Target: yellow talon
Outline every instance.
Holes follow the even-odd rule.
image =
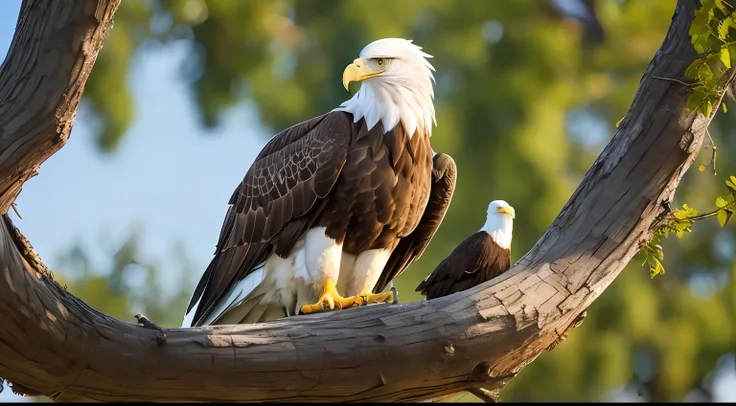
[[[315,304],[301,306],[299,313],[302,314],[309,314],[328,310],[332,310],[335,308],[341,309],[345,299],[342,298],[337,292],[333,278],[327,278],[324,285],[322,294]]]
[[[308,314],[337,309],[344,309],[378,303],[398,303],[398,291],[393,287],[390,292],[374,294],[369,292],[365,292],[348,298],[344,298],[338,294],[335,284],[332,278],[327,278],[323,290],[322,294],[315,304],[305,305],[300,308],[299,314]]]
[[[397,303],[398,296],[396,290],[392,289],[389,293],[381,293],[375,294],[368,292],[363,292],[358,295],[344,299],[348,306],[341,307],[344,309],[350,307],[364,306],[369,304],[382,303]]]

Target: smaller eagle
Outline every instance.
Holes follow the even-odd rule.
[[[509,269],[511,265],[510,256],[510,248],[512,240],[513,220],[515,216],[515,209],[503,200],[496,200],[489,203],[486,222],[481,229],[464,240],[435,268],[433,272],[418,285],[416,291],[421,293],[428,300],[466,290],[496,277]]]

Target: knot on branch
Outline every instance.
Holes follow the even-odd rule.
[[[28,239],[23,235],[17,227],[15,227],[12,221],[6,213],[3,217],[9,230],[12,230],[14,243],[23,257],[37,273],[36,277],[44,276],[53,281],[55,280],[53,272],[44,264],[40,256],[32,246]]]
[[[679,147],[685,152],[689,154],[695,151],[695,148],[697,148],[697,143],[695,142],[695,138],[694,134],[690,131],[686,131],[683,135],[680,140]]]
[[[134,316],[139,324],[148,329],[156,330],[158,333],[155,338],[156,342],[159,347],[163,346],[166,343],[167,337],[163,329],[159,326],[148,319],[145,315],[141,314],[137,314]]]
[[[573,329],[578,327],[582,324],[584,320],[587,315],[587,311],[584,311],[578,315],[568,326],[563,333],[559,335],[557,339],[551,344],[547,347],[547,351],[552,351],[556,346],[560,344],[568,337],[570,329]]]

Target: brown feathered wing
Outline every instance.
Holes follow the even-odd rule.
[[[382,292],[392,280],[402,273],[408,266],[419,258],[430,242],[441,223],[449,207],[454,192],[456,180],[456,165],[451,156],[438,152],[433,158],[432,182],[429,200],[419,223],[412,233],[401,239],[391,255],[374,289],[374,293]]]
[[[426,279],[419,284],[415,290],[426,296],[427,300],[466,290],[494,278],[509,269],[511,265],[509,249],[505,249],[498,245],[489,234],[484,231],[480,231],[471,235],[462,242],[444,259]]]
[[[198,326],[208,317],[234,284],[241,280],[267,259],[272,252],[288,253],[301,235],[306,232],[321,208],[320,202],[327,196],[337,180],[345,163],[348,149],[353,137],[349,116],[343,113],[329,113],[293,126],[275,135],[262,150],[231,197],[230,204],[218,241],[215,256],[201,277],[188,307],[187,312],[200,300],[191,325]]]

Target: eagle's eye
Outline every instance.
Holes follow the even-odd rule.
[[[386,62],[385,58],[376,58],[376,63],[379,68],[383,68],[384,67]]]

